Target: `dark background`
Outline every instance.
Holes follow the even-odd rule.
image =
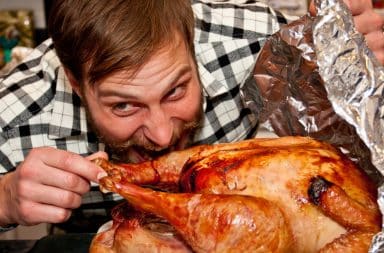
[[[35,30],[35,39],[36,45],[38,45],[42,42],[48,38],[48,33],[47,28],[39,28]],[[44,8],[46,25],[48,25],[48,21],[49,15],[51,9],[52,3],[55,1],[53,0],[44,0]]]

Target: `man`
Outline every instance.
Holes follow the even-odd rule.
[[[82,219],[89,219],[96,227],[101,224],[94,217],[105,212],[105,208],[115,205],[116,196],[101,194],[94,184],[90,189],[90,182],[96,182],[103,172],[89,161],[92,157],[112,155],[117,159],[133,162],[140,162],[173,150],[181,149],[193,144],[237,141],[255,136],[257,128],[257,119],[242,102],[239,90],[242,85],[252,85],[249,76],[258,53],[267,37],[278,30],[287,21],[284,17],[260,3],[247,3],[240,9],[230,3],[205,3],[198,0],[192,1],[192,10],[189,0],[107,0],[62,0],[57,3],[53,10],[49,26],[53,43],[49,40],[40,45],[28,58],[1,82],[0,119],[1,126],[0,147],[0,172],[4,174],[0,180],[0,225],[6,230],[15,224],[32,225],[44,222],[53,223],[63,223],[71,217],[71,226],[65,229],[79,232],[80,226],[75,225]],[[355,0],[350,7],[356,15],[355,19],[378,58],[382,60],[383,42],[384,35],[380,33],[383,21],[379,16],[374,14],[369,0]],[[368,28],[365,23],[373,23]],[[103,150],[108,153],[96,153]]]

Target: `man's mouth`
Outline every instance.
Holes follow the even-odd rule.
[[[158,151],[150,150],[144,148],[139,146],[131,146],[128,152],[128,157],[130,161],[134,163],[138,163],[154,159],[161,156],[174,150],[174,146],[166,148],[163,149]]]
[[[183,135],[178,141],[171,146],[164,148],[154,150],[150,149],[146,149],[146,148],[138,145],[134,145],[129,148],[127,154],[128,161],[134,163],[138,163],[155,159],[168,153],[174,151],[181,150],[185,148],[189,145],[189,140],[188,135]]]
[[[190,132],[186,131],[182,133],[176,141],[171,142],[171,145],[167,147],[162,147],[154,145],[147,145],[139,143],[130,143],[130,145],[107,145],[107,151],[110,155],[110,158],[113,160],[125,163],[139,163],[155,159],[168,153],[171,152],[184,149],[191,144],[191,137]]]

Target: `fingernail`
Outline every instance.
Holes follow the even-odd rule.
[[[100,172],[97,174],[97,180],[99,180],[104,177],[108,176],[108,174],[104,171]]]

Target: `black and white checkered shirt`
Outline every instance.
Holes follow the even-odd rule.
[[[249,77],[252,72],[256,58],[267,37],[277,31],[281,25],[287,22],[285,18],[263,4],[252,1],[248,1],[241,5],[226,2],[214,3],[206,3],[200,0],[193,0],[192,4],[196,19],[195,38],[195,47],[199,71],[203,87],[205,115],[204,124],[195,140],[195,144],[202,143],[231,142],[252,137],[256,134],[257,124],[257,119],[244,104],[239,89],[244,85],[253,85]],[[18,164],[23,161],[30,150],[35,147],[50,146],[74,152],[83,155],[88,155],[97,151],[101,146],[93,134],[88,129],[84,109],[81,105],[80,99],[73,92],[53,48],[52,41],[48,39],[38,47],[15,69],[11,73],[0,80],[0,173],[6,173],[15,169]],[[92,191],[83,198],[84,208],[95,210],[98,203],[115,200],[112,195],[105,195],[100,193],[95,185]]]

